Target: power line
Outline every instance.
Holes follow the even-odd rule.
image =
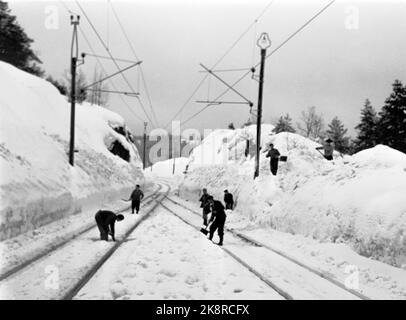
[[[76,3],[84,15],[97,37],[108,54],[112,59],[114,63],[118,70],[120,70],[120,68],[114,57],[112,55],[109,49],[106,45],[88,16],[83,8],[79,3],[77,0],[75,0]],[[135,92],[135,90],[130,83],[126,77],[123,73],[120,73],[124,80],[132,91]],[[145,106],[141,103],[140,104],[140,105],[151,124],[155,126],[156,127],[146,111]],[[142,102],[139,98],[138,101]]]
[[[100,60],[94,53],[95,52],[93,49],[93,48],[81,27],[79,27],[79,31],[81,32],[82,36],[85,40],[91,52],[96,56],[96,60],[101,68],[104,74],[108,74],[107,73],[103,65]],[[141,123],[145,122],[146,121],[137,114],[135,112],[123,98],[120,94],[119,97],[124,104],[129,110]],[[111,80],[113,79],[108,79],[109,82],[115,91],[119,91],[118,90],[113,81]]]
[[[114,8],[112,3],[110,2],[109,1],[110,6],[115,17],[121,29],[132,52],[137,60],[139,60],[136,53],[131,41],[130,40],[118,15]],[[147,84],[145,78],[142,66],[140,66],[140,69],[141,79],[143,83],[147,97],[153,116],[158,125],[159,125],[159,121],[157,119],[155,111],[153,107]]]
[[[95,51],[92,46],[86,35],[80,25],[79,26],[79,31],[80,31],[83,38],[87,44],[94,57],[96,57],[97,62],[102,70],[104,74],[108,75],[104,67],[99,58],[95,53]],[[145,119],[142,118],[137,114],[135,112],[123,98],[120,94],[119,97],[123,104],[124,104],[137,120],[144,124],[145,120]],[[60,1],[67,11],[72,14],[76,14],[76,13],[69,9],[69,7],[65,4],[63,0],[60,0]],[[111,78],[108,81],[115,91],[119,91],[118,90]]]
[[[273,55],[275,53],[300,32],[305,28],[313,21],[333,4],[336,0],[333,0],[330,2],[308,20],[299,28],[293,33],[284,41],[276,48],[272,51],[266,56],[266,59]],[[247,75],[251,73],[251,71],[247,71],[246,73],[235,82],[221,94],[215,99],[212,101],[214,102],[221,98],[223,96],[236,85],[244,79]],[[205,110],[212,104],[208,104],[199,111],[187,119],[186,121],[182,122],[183,125],[187,122],[188,122]],[[259,64],[260,66],[260,62],[253,67],[256,68]]]
[[[269,8],[274,2],[276,0],[271,0],[268,4],[262,11],[246,29],[237,39],[226,51],[217,61],[212,67],[211,69],[214,69],[231,51],[238,43],[249,31],[259,20],[266,12]],[[209,75],[210,74],[206,74],[195,89],[192,94],[175,114],[170,121],[166,124],[165,128],[180,114],[181,114],[184,109],[193,97],[194,95],[200,88]]]

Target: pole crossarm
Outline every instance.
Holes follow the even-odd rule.
[[[114,91],[106,90],[101,89],[101,90],[96,89],[92,89],[88,88],[89,89],[84,89],[82,90],[97,92],[105,92],[110,93],[121,94],[129,96],[137,96],[140,94],[136,92]]]
[[[131,63],[136,63],[136,61],[132,60],[123,59],[115,58],[113,59],[110,57],[100,55],[92,54],[84,52],[83,51],[82,55],[94,57],[103,59],[114,60],[122,62]]]
[[[248,102],[240,102],[224,101],[203,101],[199,100],[195,102],[197,103],[201,103],[214,105],[227,104],[247,104],[251,106],[253,105],[252,103]]]
[[[201,63],[200,62],[200,66],[202,66],[205,70],[216,78],[225,85],[231,90],[241,97],[242,98],[249,104],[252,104],[252,102],[236,90],[230,85],[225,81],[222,79],[211,70],[206,67]]]
[[[217,72],[229,72],[246,71],[252,69],[250,68],[239,68],[235,69],[224,69],[212,70],[210,71],[214,73]],[[198,72],[205,73],[210,72],[206,70],[201,70]]]
[[[116,75],[122,73],[127,70],[136,66],[142,63],[142,61],[139,61],[123,69],[121,69],[118,71],[104,78],[89,85],[83,88],[82,90],[86,90],[91,87],[104,81],[110,78],[111,78]]]

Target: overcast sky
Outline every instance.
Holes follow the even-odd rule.
[[[339,116],[353,136],[365,99],[369,98],[375,108],[380,109],[391,90],[391,85],[396,78],[406,84],[406,0],[390,1],[349,1],[337,0],[334,4],[266,61],[263,107],[264,120],[268,122],[288,112],[295,122],[299,120],[300,112],[310,106],[315,106],[328,123],[335,116]],[[331,0],[300,1],[274,0],[256,24],[254,21],[271,1],[252,0],[178,1],[110,1],[134,47],[142,65],[152,103],[160,126],[164,126],[186,102],[205,74],[200,72],[199,62],[212,67],[247,29],[252,26],[232,50],[215,69],[249,68],[259,62],[260,52],[255,43],[261,32],[267,32],[272,42],[269,52],[281,43]],[[43,62],[43,68],[55,78],[60,78],[69,65],[72,28],[65,6],[81,15],[80,25],[96,53],[105,56],[106,52],[75,1],[54,2],[40,1],[12,1],[9,6],[29,36],[35,40],[33,45]],[[81,5],[115,58],[136,60],[118,24],[108,1],[80,1]],[[249,118],[248,105],[224,105],[210,106],[197,117],[183,125],[181,129],[225,128],[231,121],[238,127]],[[208,77],[178,118],[185,120],[205,106],[194,101],[216,98],[227,87],[212,77]],[[132,111],[115,95],[110,95],[109,108],[121,114],[138,135],[142,130],[142,124],[132,113],[147,119],[136,98],[124,97]],[[257,105],[258,83],[248,76],[235,87],[243,95]],[[152,119],[145,88],[139,83],[139,71],[135,68],[125,73],[135,89],[140,88],[141,98]],[[87,57],[84,65],[80,67],[91,81],[96,62],[94,58]],[[218,73],[231,84],[243,75],[245,71]],[[119,75],[112,79],[118,90],[130,91]],[[118,71],[110,60],[101,60],[108,74]],[[90,52],[89,47],[79,32],[79,52]],[[221,98],[227,101],[243,101],[238,95],[231,93]],[[55,11],[59,20],[55,29]],[[123,68],[129,64],[119,63]]]

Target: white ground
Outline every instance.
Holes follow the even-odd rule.
[[[64,96],[60,95],[57,89],[48,82],[0,61],[0,86],[2,90],[0,97],[0,239],[6,239],[86,209],[87,206],[103,199],[107,202],[115,200],[118,193],[143,181],[139,156],[135,147],[127,138],[112,129],[125,126],[123,118],[117,114],[101,107],[85,103],[76,105],[75,146],[75,166],[71,167],[68,162],[70,123],[70,105]],[[130,163],[112,154],[108,149],[112,142],[118,140],[130,153]]]

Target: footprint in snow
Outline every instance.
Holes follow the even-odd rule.
[[[235,293],[239,293],[243,291],[243,289],[239,288],[237,288],[232,291]]]
[[[125,288],[123,284],[119,282],[117,282],[110,286],[110,291],[112,295],[113,299],[118,299],[118,298],[128,294],[128,292],[127,288]]]

